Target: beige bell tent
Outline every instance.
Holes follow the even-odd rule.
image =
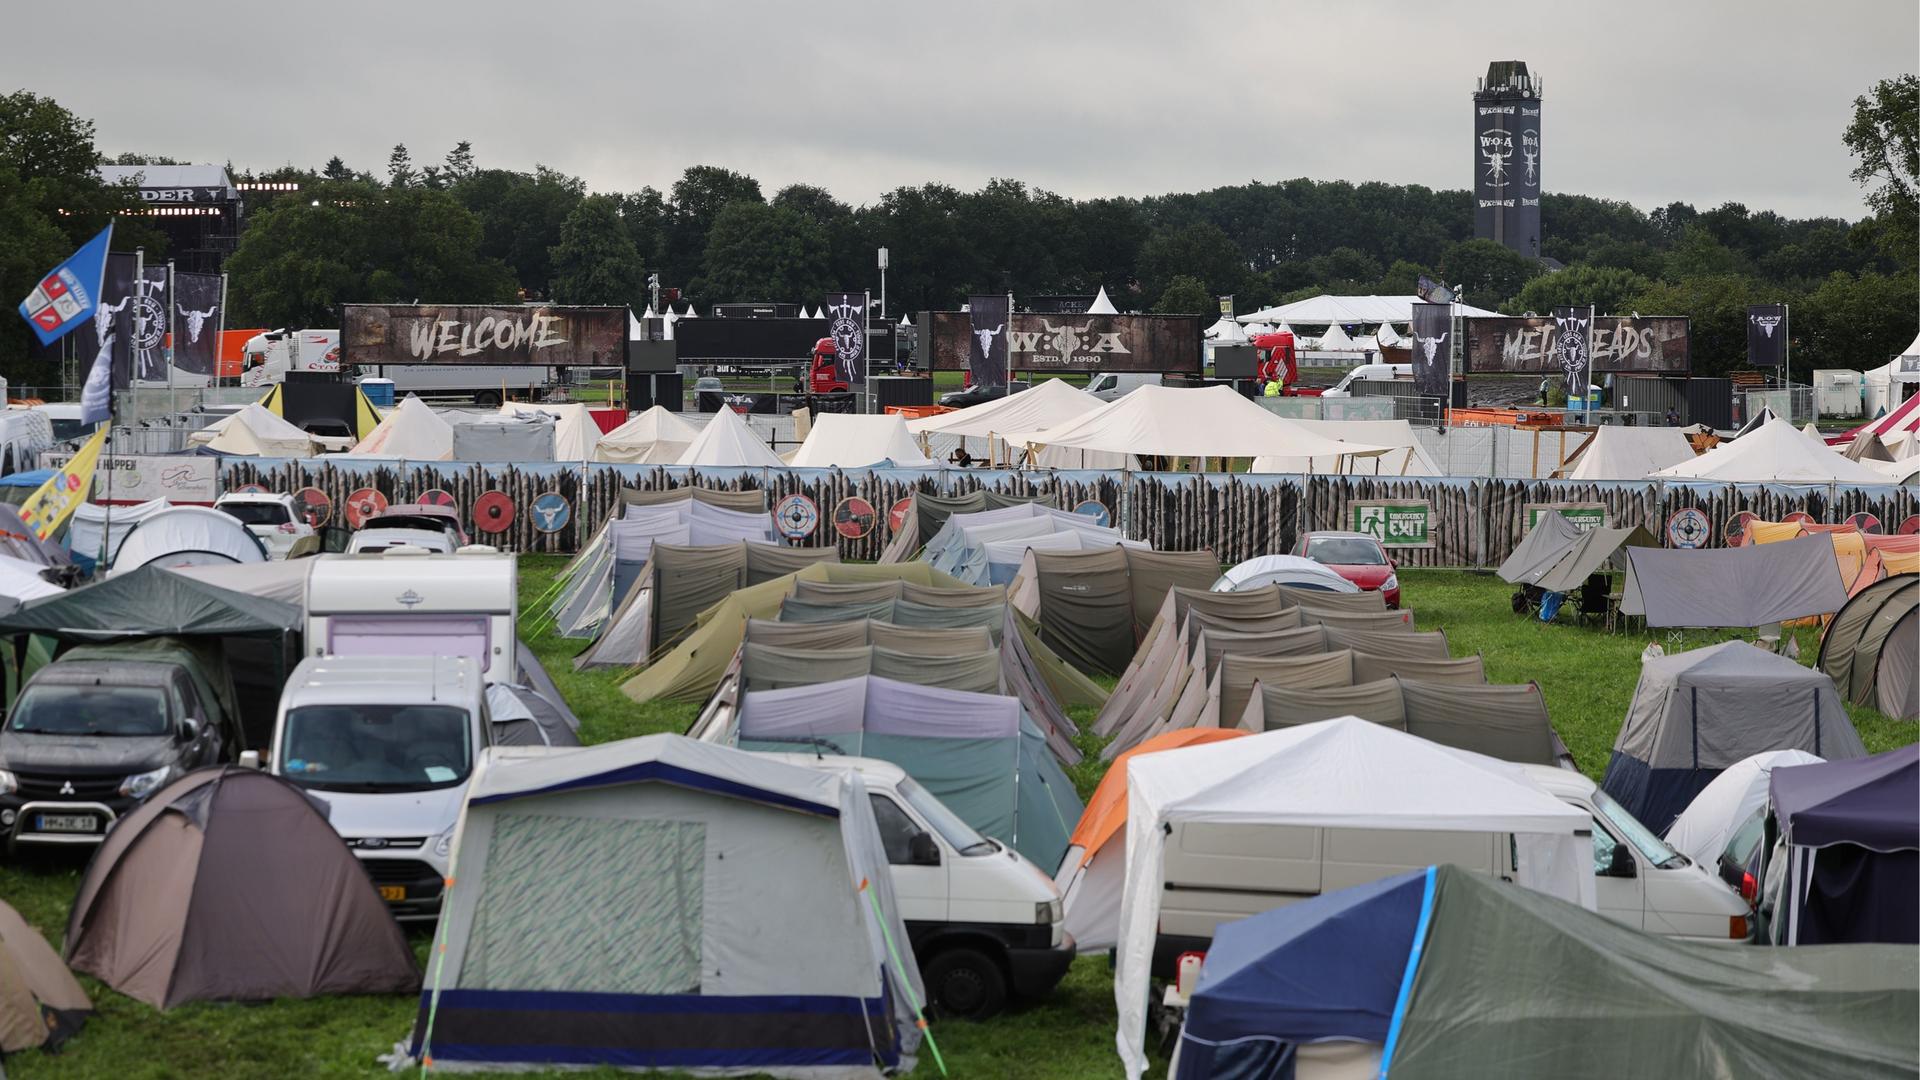
[[[387,414],[373,430],[347,453],[352,456],[374,456],[419,461],[451,460],[453,452],[453,426],[415,395],[409,395]]]
[[[594,460],[610,463],[664,465],[675,463],[699,435],[700,429],[662,406],[654,405],[601,436],[594,447]]]
[[[938,435],[959,440],[981,440],[984,458],[995,463],[1007,460],[1012,453],[1007,437],[1010,432],[1043,432],[1105,406],[1107,402],[1058,378],[1039,379],[1031,388],[983,404],[906,422],[909,432],[924,439]],[[1061,468],[1120,469],[1138,466],[1131,454],[1043,447],[1032,463],[1040,467]]]
[[[275,458],[304,458],[313,456],[318,445],[309,434],[258,403],[250,403],[225,419],[189,437],[189,441],[226,454]]]
[[[912,439],[902,419],[896,415],[864,415],[824,413],[814,417],[804,442],[788,464],[795,468],[850,467],[874,466],[886,462],[902,467],[930,467],[934,464]]]
[[[1641,480],[1661,471],[1691,461],[1695,455],[1692,445],[1678,427],[1630,427],[1606,425],[1598,428],[1587,442],[1574,453],[1572,467],[1565,475],[1571,480]]]
[[[1890,482],[1883,474],[1845,457],[1821,441],[1793,427],[1790,422],[1777,417],[1740,436],[1690,460],[1660,470],[1652,475],[1663,478],[1714,480],[1739,483],[1835,483],[1884,484]]]
[[[1008,434],[1009,442],[1033,446],[1169,457],[1326,457],[1332,459],[1383,454],[1390,448],[1378,444],[1338,442],[1271,413],[1225,385],[1185,388],[1149,385],[1138,388],[1106,406],[1043,431]]]
[[[739,414],[728,408],[722,408],[712,416],[673,464],[680,466],[703,467],[739,467],[783,469],[787,466],[748,425]]]

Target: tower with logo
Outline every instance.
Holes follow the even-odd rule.
[[[1493,61],[1473,96],[1474,118],[1474,166],[1475,236],[1494,240],[1532,259],[1541,256],[1540,172],[1541,81],[1530,73],[1524,61]]]

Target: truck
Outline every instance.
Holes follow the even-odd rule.
[[[475,404],[497,406],[510,397],[529,398],[540,396],[551,382],[551,369],[544,366],[510,365],[421,364],[417,365],[366,365],[353,372],[356,376],[392,379],[396,396],[414,394],[424,397],[458,397],[471,399]],[[339,329],[290,330],[263,331],[248,340],[242,351],[240,380],[242,386],[266,386],[285,381],[287,372],[342,372]]]
[[[979,834],[895,764],[871,758],[799,753],[764,753],[786,763],[819,769],[857,772],[866,786],[888,860],[895,896],[932,1004],[942,1015],[982,1020],[999,1012],[1011,999],[1032,1000],[1048,995],[1064,975],[1076,954],[1074,939],[1063,930],[1061,893],[1049,876],[1007,846]]]

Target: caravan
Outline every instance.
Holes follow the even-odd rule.
[[[517,599],[517,566],[514,556],[483,547],[466,547],[451,555],[430,553],[419,547],[403,546],[372,554],[326,556],[317,560],[308,579],[306,639],[309,656],[461,656],[477,661],[486,684],[520,682],[516,653]]]

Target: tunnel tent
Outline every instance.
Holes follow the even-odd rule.
[[[1817,667],[1831,677],[1847,701],[1857,705],[1871,705],[1887,716],[1905,719],[1920,717],[1920,576],[1905,574],[1881,579],[1862,588],[1840,610],[1823,633]]]
[[[1728,548],[1678,549],[1627,547],[1628,567],[1621,608],[1624,613],[1644,616],[1648,627],[1753,628],[1805,617],[1834,614],[1845,605],[1847,598],[1831,534],[1821,533],[1775,543]]]
[[[1635,692],[1615,742],[1601,787],[1607,794],[1655,832],[1664,832],[1683,809],[1723,770],[1758,752],[1798,749],[1832,761],[1863,757],[1866,752],[1829,675],[1740,640],[1644,660]]]

